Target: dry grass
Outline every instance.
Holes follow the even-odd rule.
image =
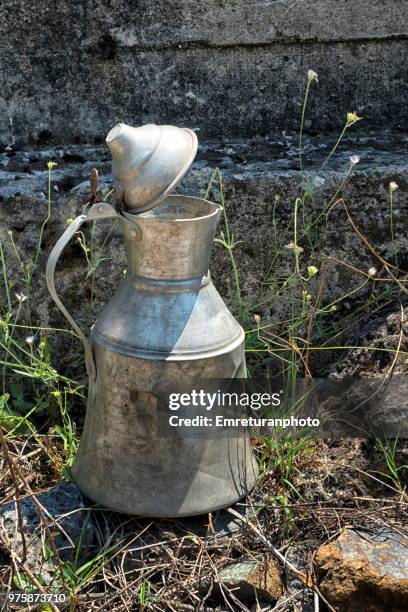
[[[125,610],[146,609],[159,611],[204,610],[248,610],[224,585],[220,590],[217,601],[211,597],[212,585],[218,582],[218,573],[225,566],[242,558],[250,558],[269,551],[271,542],[276,554],[284,557],[292,550],[296,550],[300,561],[297,569],[313,584],[312,554],[318,546],[332,539],[346,526],[367,529],[388,527],[406,533],[408,502],[406,495],[378,477],[384,459],[369,441],[346,440],[334,442],[320,441],[311,453],[298,454],[293,480],[298,496],[284,486],[279,471],[272,468],[265,473],[256,489],[244,503],[253,508],[246,525],[244,520],[239,531],[224,537],[217,536],[213,526],[218,516],[210,515],[188,519],[152,521],[124,516],[90,507],[98,539],[89,577],[81,583],[81,575],[68,586],[70,593],[70,610]],[[10,459],[14,467],[14,478],[3,452],[0,461],[0,504],[19,499],[31,493],[38,495],[58,482],[59,476],[45,450],[32,440],[14,437],[8,444]],[[0,545],[0,578],[2,591],[10,589],[17,572],[28,573],[24,561],[3,535]],[[43,515],[44,538],[54,528],[49,517]],[[296,609],[290,595],[285,610]],[[293,574],[293,568],[286,567],[286,576]]]

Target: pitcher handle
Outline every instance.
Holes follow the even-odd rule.
[[[57,306],[74,329],[83,343],[85,352],[85,361],[88,375],[91,381],[96,381],[96,366],[90,342],[63,304],[57,293],[55,285],[55,269],[58,261],[63,251],[69,242],[85,221],[90,221],[120,217],[120,213],[111,205],[106,202],[98,202],[84,209],[83,213],[79,216],[70,224],[54,246],[48,259],[46,269],[46,280],[48,289],[51,296]]]

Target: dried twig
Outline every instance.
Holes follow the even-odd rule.
[[[293,573],[309,588],[313,589],[324,602],[332,612],[336,612],[336,611],[323,596],[315,583],[312,579],[289,562],[286,558],[257,528],[244,517],[230,507],[227,511],[237,518],[253,531],[258,538],[273,554],[277,559]]]

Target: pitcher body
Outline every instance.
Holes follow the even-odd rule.
[[[183,385],[183,381],[243,377],[245,370],[243,330],[231,315],[215,288],[208,273],[210,252],[221,208],[205,200],[170,195],[161,205],[137,218],[140,233],[136,235],[126,220],[122,221],[128,259],[126,278],[91,330],[91,341],[97,373],[94,387],[90,392],[84,430],[79,451],[73,467],[73,476],[81,490],[93,500],[121,512],[156,517],[172,517],[204,513],[229,505],[243,496],[254,486],[257,470],[247,435],[214,435],[212,428],[197,435],[180,435],[175,427],[168,436],[160,428],[160,418],[165,419],[160,393],[164,382]]]

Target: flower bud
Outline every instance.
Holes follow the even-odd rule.
[[[309,82],[316,81],[318,84],[318,77],[317,73],[313,70],[309,70],[308,73],[308,80]]]
[[[354,112],[348,112],[347,115],[347,127],[349,127],[363,118],[361,117],[360,117]]]

